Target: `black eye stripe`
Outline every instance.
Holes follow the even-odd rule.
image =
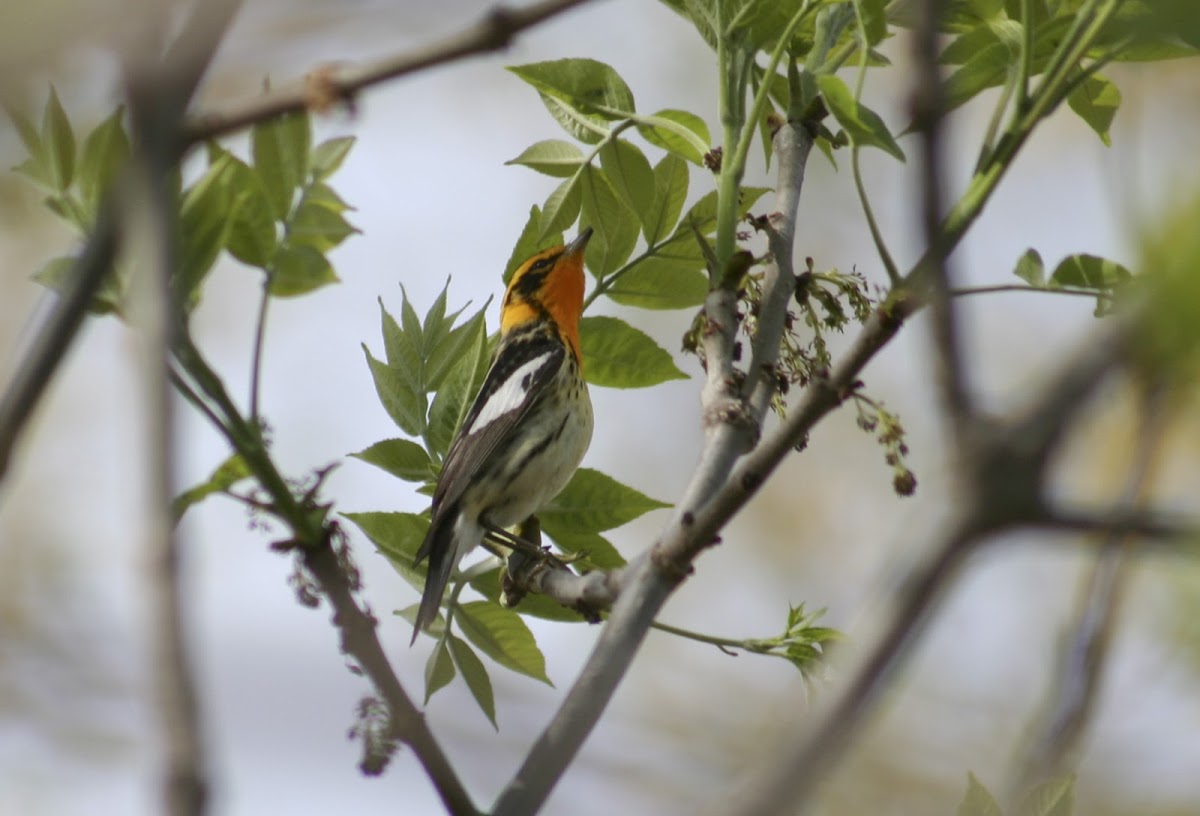
[[[527,297],[532,295],[540,289],[548,273],[548,270],[539,269],[536,264],[534,267],[517,281],[515,290],[523,296]]]

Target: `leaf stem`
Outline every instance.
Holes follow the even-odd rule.
[[[1032,73],[1034,38],[1032,22],[1032,5],[1031,0],[1020,0],[1020,9],[1022,29],[1022,40],[1019,67],[1015,84],[1016,100],[1015,112],[1019,116],[1029,104],[1029,85]],[[1011,88],[1006,86],[1005,94],[1002,98],[1002,104],[1006,104]],[[996,120],[1002,110],[998,106]]]
[[[250,407],[249,412],[251,421],[257,424],[260,420],[259,404],[261,367],[265,335],[265,328],[270,300],[270,290],[272,274],[269,270],[265,270],[262,288],[262,294],[257,315],[252,352],[250,391]]]

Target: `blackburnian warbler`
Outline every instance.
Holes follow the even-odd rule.
[[[428,557],[429,569],[412,639],[435,620],[452,571],[464,555],[491,533],[499,535],[539,511],[561,491],[577,468],[590,442],[593,426],[591,402],[583,376],[578,327],[583,305],[583,255],[592,231],[590,226],[568,245],[543,250],[524,262],[513,274],[502,301],[499,343],[483,384],[446,454],[432,501],[431,526],[416,556],[417,563]]]

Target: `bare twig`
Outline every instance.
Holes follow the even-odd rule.
[[[955,519],[928,558],[898,592],[886,631],[869,650],[866,658],[849,672],[847,685],[817,717],[811,729],[780,754],[781,759],[742,808],[732,811],[740,816],[779,813],[779,802],[788,802],[788,812],[801,812],[814,795],[825,773],[839,758],[878,700],[879,694],[903,662],[929,618],[930,611],[956,575],[963,558],[992,534],[1017,527],[1043,525],[1051,518],[1043,500],[1045,471],[1050,454],[1081,405],[1122,359],[1108,342],[1090,341],[1074,354],[1050,380],[1051,386],[1035,391],[1040,397],[1019,421],[984,426],[966,440],[971,449],[963,455],[976,464],[964,475],[969,481]],[[1128,333],[1112,332],[1109,337],[1127,339]]]
[[[968,387],[955,306],[950,295],[951,277],[947,256],[951,246],[942,225],[943,217],[942,130],[944,118],[944,95],[938,61],[937,35],[944,0],[920,0],[916,3],[917,19],[913,35],[914,79],[912,98],[914,128],[919,132],[921,149],[921,209],[926,247],[924,275],[916,284],[928,289],[934,347],[938,363],[936,370],[943,404],[960,447],[974,411]],[[960,456],[965,452],[960,448],[956,451]]]
[[[1135,534],[1125,527],[1113,525],[1102,539],[1097,558],[1082,590],[1076,615],[1059,656],[1057,676],[1041,716],[1036,723],[1011,789],[1015,797],[1040,781],[1059,775],[1075,753],[1088,723],[1103,680],[1103,670],[1111,644],[1114,626],[1127,571],[1128,543]],[[1149,488],[1165,435],[1164,396],[1160,389],[1150,388],[1144,396],[1137,443],[1127,480],[1117,507],[1130,512],[1142,503]]]
[[[164,60],[158,60],[159,39],[152,35],[134,45],[126,59],[126,77],[133,136],[138,149],[130,162],[132,208],[128,208],[134,247],[149,273],[134,290],[146,351],[153,507],[150,525],[151,594],[155,608],[155,676],[166,746],[164,792],[166,812],[175,816],[199,816],[207,810],[208,784],[201,717],[184,628],[184,600],[182,596],[181,554],[171,507],[175,487],[170,348],[181,319],[172,294],[172,277],[176,262],[175,236],[178,232],[178,211],[166,181],[178,159],[178,130],[183,113],[239,4],[238,0],[196,5]],[[143,20],[148,29],[156,21]]]
[[[337,103],[350,103],[358,92],[373,85],[470,56],[503,49],[508,46],[515,35],[588,0],[544,0],[517,9],[496,5],[476,24],[453,36],[403,55],[387,59],[372,65],[339,73],[331,69],[319,69],[309,76],[304,89],[273,91],[231,110],[199,114],[187,129],[187,139],[192,143],[213,139],[281,115],[308,110],[323,110]]]
[[[170,508],[175,493],[173,408],[169,378],[169,336],[174,315],[169,282],[175,252],[171,238],[175,231],[173,203],[163,185],[168,173],[162,163],[148,158],[164,151],[145,149],[135,160],[135,183],[129,217],[137,226],[131,241],[148,263],[150,278],[138,282],[135,292],[146,355],[151,460],[152,510],[150,514],[149,558],[156,661],[153,665],[164,732],[166,770],[165,789],[166,812],[175,816],[197,816],[208,809],[208,772],[200,710],[185,631],[181,544]],[[139,135],[144,145],[158,138],[145,129]]]
[[[301,552],[304,565],[316,581],[333,610],[333,622],[339,632],[342,652],[352,657],[370,680],[390,711],[390,733],[410,746],[434,785],[449,813],[455,816],[473,816],[478,812],[449,761],[434,737],[423,715],[405,692],[384,651],[377,634],[377,621],[370,612],[360,607],[354,596],[355,586],[339,558],[332,539],[337,535],[336,528],[331,528],[320,546],[306,546]]]
[[[6,475],[15,444],[76,335],[91,303],[111,265],[118,243],[111,206],[103,206],[93,233],[73,266],[69,287],[59,298],[0,400],[0,482]]]

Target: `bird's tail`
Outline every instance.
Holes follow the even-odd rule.
[[[428,627],[436,619],[442,598],[455,564],[455,519],[456,513],[448,513],[435,520],[416,556],[414,563],[418,563],[428,555],[429,565],[425,585],[410,644],[414,644],[420,632]]]

